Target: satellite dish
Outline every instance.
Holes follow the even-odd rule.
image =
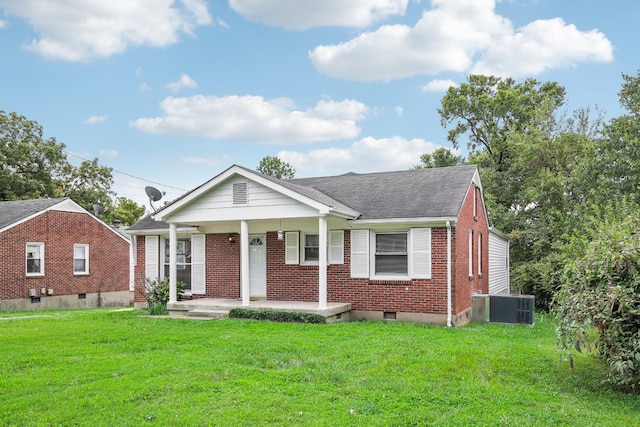
[[[103,214],[105,210],[102,206],[97,204],[93,204],[93,210],[95,215],[97,216]]]
[[[160,192],[157,188],[149,186],[145,186],[145,191],[146,193],[149,198],[149,202],[151,207],[155,213],[156,209],[153,204],[153,202],[157,202],[158,201],[162,198],[165,193],[164,192]]]

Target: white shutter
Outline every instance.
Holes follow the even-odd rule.
[[[206,290],[205,281],[205,235],[203,234],[191,235],[192,254],[191,255],[191,288],[192,294],[205,294]]]
[[[356,278],[369,278],[369,243],[370,235],[369,230],[351,230],[351,277]]]
[[[296,230],[292,232],[285,232],[285,264],[299,264],[299,234]]]
[[[415,228],[410,231],[411,242],[410,263],[410,276],[413,278],[431,278],[431,268],[432,264],[431,253],[431,228]]]
[[[344,264],[344,230],[335,230],[329,232],[329,264]]]
[[[150,280],[159,280],[159,266],[158,243],[159,239],[158,236],[146,236],[145,241],[145,277]]]

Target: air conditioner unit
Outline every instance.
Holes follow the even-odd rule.
[[[535,299],[533,295],[489,295],[489,318],[490,322],[501,323],[534,325]]]

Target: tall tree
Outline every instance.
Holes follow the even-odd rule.
[[[293,179],[295,175],[295,169],[287,162],[282,160],[276,156],[264,156],[261,160],[256,170],[261,173],[280,179]]]
[[[453,166],[457,166],[465,164],[465,160],[463,156],[455,156],[450,149],[441,147],[430,153],[425,153],[420,156],[420,164],[414,166],[415,169],[430,168],[435,168]]]
[[[501,171],[506,168],[509,157],[508,136],[510,132],[526,132],[540,105],[545,104],[550,111],[554,112],[564,103],[565,89],[554,82],[541,83],[532,78],[517,84],[514,79],[477,75],[470,75],[467,82],[457,87],[450,87],[442,100],[442,108],[438,109],[443,127],[454,124],[453,128],[448,133],[448,140],[452,143],[454,148],[458,148],[460,136],[468,135],[467,147],[472,151],[486,151],[494,169]]]
[[[65,145],[57,142],[54,138],[44,139],[42,127],[36,122],[15,113],[8,114],[0,110],[0,200],[12,200],[35,199],[45,197],[69,197],[90,212],[94,204],[101,205],[124,223],[131,224],[144,213],[145,208],[125,199],[114,199],[116,195],[111,189],[113,182],[112,169],[99,164],[97,159],[82,161],[78,167],[70,164],[64,151]]]
[[[42,127],[37,123],[13,112],[8,114],[0,109],[0,200],[16,200],[42,197],[47,196],[56,197],[61,195],[57,180],[64,175],[65,169],[68,164],[64,152],[64,144],[58,144],[54,138],[44,139]]]

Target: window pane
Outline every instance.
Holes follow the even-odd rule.
[[[375,274],[401,274],[405,275],[408,274],[408,257],[405,255],[376,255],[375,260]]]
[[[41,272],[40,267],[40,260],[38,259],[27,259],[27,272],[30,273],[39,273]]]
[[[86,270],[86,261],[83,259],[74,259],[74,271],[77,272],[85,272]]]
[[[81,246],[75,246],[74,249],[74,259],[84,259],[85,257],[85,247]]]
[[[319,261],[319,248],[305,248],[305,260],[308,261]]]
[[[27,248],[27,258],[32,259],[39,259],[40,257],[40,247],[37,245],[28,245]]]
[[[319,261],[319,235],[314,235],[308,234],[310,235],[305,235],[305,245],[304,252],[305,256],[304,257],[305,261]]]
[[[376,253],[392,252],[399,253],[407,253],[407,233],[400,233],[398,234],[376,234]]]

